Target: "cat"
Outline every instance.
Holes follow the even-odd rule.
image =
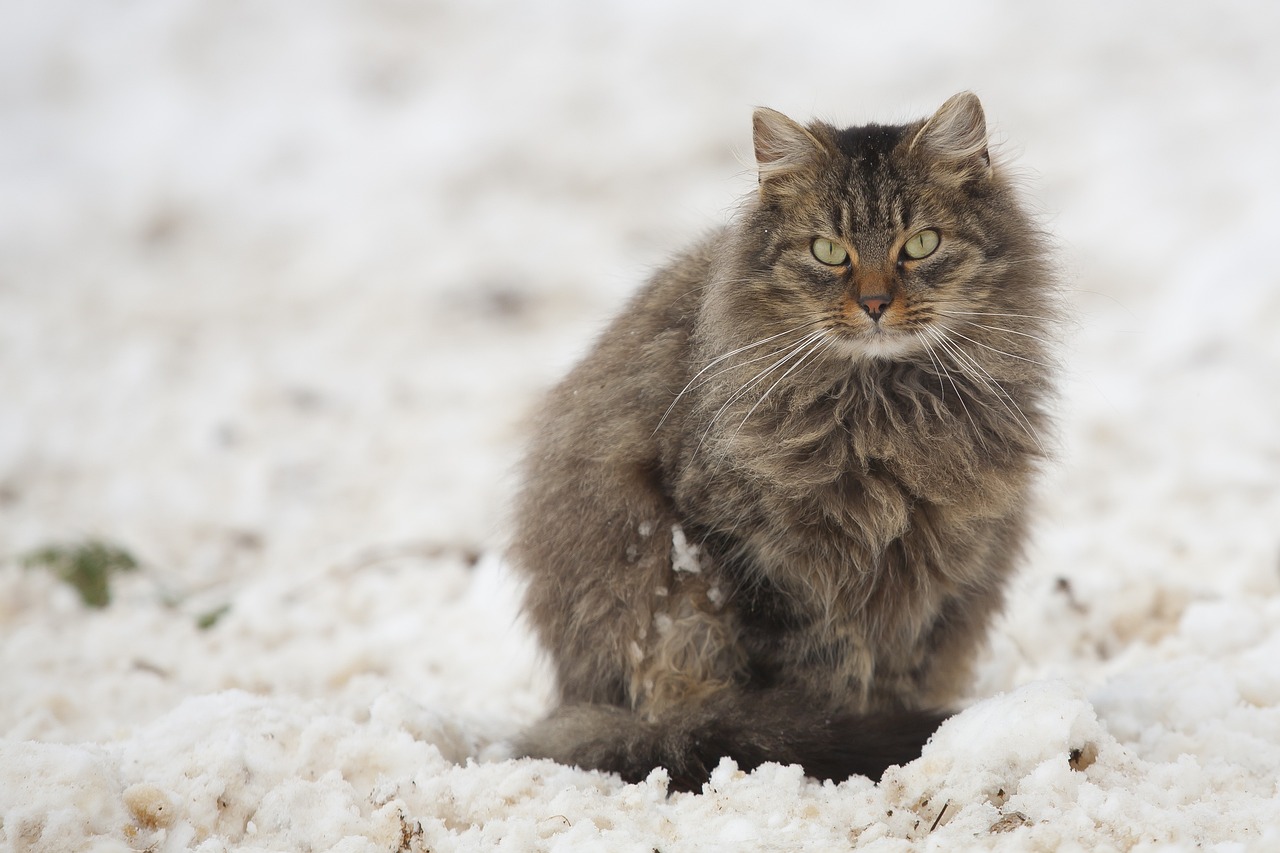
[[[903,125],[805,126],[767,108],[752,115],[758,187],[736,218],[655,274],[548,399],[524,464],[509,558],[526,581],[525,614],[554,665],[560,705],[517,739],[518,753],[619,774],[632,783],[665,766],[672,790],[697,790],[724,755],[746,771],[768,761],[799,764],[812,777],[841,780],[858,773],[878,780],[887,767],[913,759],[968,686],[970,669],[1022,550],[1033,478],[1043,458],[1053,380],[1049,339],[1055,328],[1054,285],[1045,238],[1024,210],[1004,169],[990,157],[983,107],[967,91],[950,98],[929,119]]]

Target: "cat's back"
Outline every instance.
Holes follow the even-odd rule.
[[[537,443],[573,441],[582,449],[589,445],[621,451],[624,445],[637,449],[648,443],[669,404],[688,380],[690,342],[715,263],[723,229],[713,232],[657,270],[599,336],[588,353],[551,392],[539,417]]]

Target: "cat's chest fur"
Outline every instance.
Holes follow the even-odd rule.
[[[742,371],[715,384],[708,382],[697,397],[681,406],[668,426],[675,438],[658,442],[664,475],[678,511],[699,525],[742,540],[767,530],[759,550],[775,544],[779,561],[802,542],[829,543],[855,571],[865,571],[894,540],[915,534],[934,538],[1007,513],[1025,491],[1028,468],[1025,452],[971,423],[959,385],[950,385],[951,401],[939,379],[911,365],[878,362],[847,363],[837,358],[811,364],[809,373],[793,384],[772,388],[769,397],[740,394]],[[698,365],[707,359],[691,347],[682,361]],[[932,520],[926,525],[912,519],[918,508]]]
[[[939,378],[908,365],[885,362],[844,363],[837,359],[814,364],[795,384],[779,383],[766,400],[737,392],[754,372],[728,370],[676,404],[654,433],[663,485],[679,523],[703,547],[708,570],[727,593],[724,617],[738,626],[752,668],[765,680],[799,681],[807,691],[872,707],[928,688],[927,658],[936,658],[944,624],[982,595],[998,603],[994,590],[1010,566],[1006,557],[992,558],[992,544],[1020,533],[1028,467],[1024,452],[980,431],[968,417],[959,385],[938,385]],[[688,329],[667,365],[687,386],[709,357],[697,351],[696,315],[684,314]]]

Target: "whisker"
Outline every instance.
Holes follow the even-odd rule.
[[[1033,334],[1001,326],[991,326],[971,320],[965,320],[966,323],[974,327],[1001,334],[1016,335],[1034,340],[1048,347],[1054,346],[1050,341]],[[943,316],[959,318],[963,315],[986,316],[983,312],[950,312],[941,310],[937,312]],[[1024,315],[989,314],[989,316],[1008,316],[1019,317]]]
[[[1051,370],[1052,366],[1038,360],[1010,353],[991,346],[962,334],[955,330],[948,330],[948,332],[960,338],[997,354],[1034,364]]]
[[[725,367],[718,370],[704,379],[696,387],[700,387],[706,384],[716,377],[753,363],[767,359],[784,352],[795,345],[794,343],[785,345],[767,354],[753,357],[744,361]]]
[[[1038,336],[1028,333],[1002,327],[989,326],[981,323],[970,323],[975,327],[1001,334],[1016,335],[1028,338],[1044,345],[1047,347],[1052,346],[1051,342]]]
[[[986,369],[980,362],[951,342],[947,349],[957,360],[957,366],[973,380],[979,382],[992,392],[999,403],[1044,454],[1045,450],[1033,425],[1011,394]],[[980,376],[965,368],[965,362],[983,375]],[[938,330],[940,335],[939,342],[945,337],[945,333]]]
[[[775,388],[789,375],[802,365],[816,352],[829,344],[830,340],[824,337],[818,337],[812,346],[765,391],[743,418],[734,434],[736,436],[741,430],[751,415],[764,401]]]
[[[939,360],[939,364],[947,380],[951,384],[966,415],[981,446],[986,450],[986,444],[982,431],[977,424],[965,401],[965,395],[961,392],[952,375]],[[924,331],[935,340],[944,351],[955,358],[955,353],[936,327],[925,327]]]
[[[733,356],[785,336],[810,327],[824,320],[819,318],[735,349],[721,355],[711,361],[694,375],[675,397],[662,416],[651,435],[656,434],[665,422],[683,395],[689,391],[700,376],[717,364]]]
[[[949,316],[973,316],[998,317],[1037,320],[1047,322],[1053,322],[1053,318],[1041,315],[1021,313],[1001,312],[986,312],[946,310],[936,309],[942,314]]]
[[[825,334],[825,329],[820,329],[811,332],[799,341],[784,348],[785,354],[769,366],[744,383],[728,397],[709,421],[698,444],[699,450],[717,421],[731,405],[747,393],[750,388],[758,383],[770,374],[784,365],[813,342]]]
[[[744,383],[731,395],[726,402],[731,404],[749,389],[791,359],[812,342],[824,334],[825,329],[819,329],[810,333],[800,340],[774,351],[771,355],[783,355],[779,359]],[[722,406],[717,415],[724,410]],[[752,362],[744,362],[742,366]],[[756,361],[761,359],[752,359]]]
[[[928,337],[922,336],[921,341],[937,372],[938,381],[940,393],[940,402],[945,405],[945,387],[942,380],[945,370],[936,357]]]

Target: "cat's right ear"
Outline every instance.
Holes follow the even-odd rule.
[[[823,145],[808,129],[779,112],[768,108],[757,108],[753,115],[753,140],[761,193],[763,195],[767,187],[785,177],[803,169],[814,161],[824,149]]]
[[[930,119],[924,122],[911,143],[911,148],[927,154],[949,180],[961,183],[970,179],[987,177],[992,171],[984,111],[978,98],[971,92],[963,92],[949,98]]]

